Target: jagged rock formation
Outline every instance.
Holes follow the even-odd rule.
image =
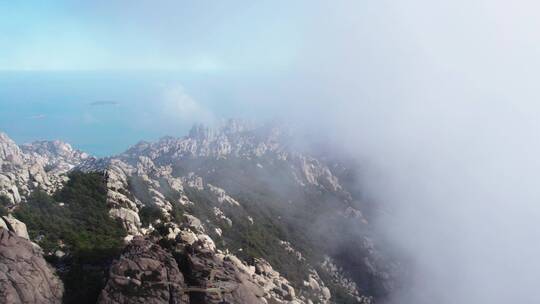
[[[370,239],[369,224],[361,204],[336,173],[342,171],[317,158],[297,151],[288,145],[288,135],[281,128],[270,126],[261,127],[232,121],[217,130],[196,125],[187,136],[182,138],[166,137],[152,143],[141,142],[119,155],[100,159],[91,157],[60,142],[38,142],[20,147],[0,132],[0,194],[7,195],[13,203],[20,203],[32,190],[41,189],[51,193],[67,180],[66,173],[73,169],[104,174],[109,215],[120,220],[128,235],[124,240],[128,245],[122,256],[111,268],[109,280],[100,298],[101,303],[193,303],[217,303],[223,299],[233,303],[372,303],[392,289],[393,262],[389,264]],[[216,284],[228,287],[225,293],[185,293],[180,286],[211,288]]]
[[[20,147],[5,134],[0,132],[0,194],[7,196],[14,203],[18,203],[33,190],[40,189],[51,194],[66,182],[66,173],[77,165],[81,163],[89,157],[89,155],[80,151],[73,149],[69,144],[58,141],[49,142],[43,141],[27,144]]]
[[[54,174],[59,174],[70,170],[82,162],[90,157],[90,155],[79,150],[73,149],[71,145],[67,143],[57,140],[52,141],[38,141],[21,145],[21,150],[32,158],[38,159],[40,163],[46,164],[47,168],[46,172],[51,172]]]
[[[287,136],[281,128],[269,126],[259,127],[246,126],[237,121],[233,120],[220,129],[212,129],[201,126],[193,126],[189,136],[182,138],[165,137],[154,143],[141,142],[117,157],[129,163],[137,162],[140,156],[144,156],[158,165],[171,164],[181,160],[197,158],[229,159],[234,158],[255,159],[270,156],[278,160],[285,160],[289,162],[292,171],[298,182],[303,185],[314,185],[332,191],[340,191],[342,187],[328,167],[313,157],[290,151],[286,146]]]
[[[46,304],[61,303],[63,291],[63,285],[56,276],[53,269],[44,260],[38,247],[26,239],[18,236],[13,232],[0,227],[0,303]]]
[[[186,215],[183,227],[174,234],[169,233],[168,238],[174,238],[174,251],[183,272],[186,276],[186,281],[192,286],[207,288],[219,288],[221,292],[190,292],[191,299],[197,303],[216,304],[224,300],[230,303],[294,303],[305,303],[305,299],[296,298],[294,287],[264,259],[254,259],[254,265],[248,265],[233,254],[217,249],[212,239],[207,235],[199,219],[191,215]]]
[[[119,259],[113,264],[111,268],[108,282],[101,294],[98,303],[105,304],[136,303],[147,304],[189,303],[187,295],[184,292],[185,285],[183,276],[179,269],[172,255],[163,249],[158,245],[146,240],[141,237],[135,237],[127,247]]]

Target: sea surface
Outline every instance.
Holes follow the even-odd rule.
[[[141,140],[155,140],[163,136],[182,136],[186,134],[193,123],[211,123],[216,120],[232,117],[238,118],[264,116],[272,112],[261,104],[257,105],[251,102],[261,90],[261,85],[265,81],[243,76],[168,72],[127,71],[122,72],[90,71],[56,71],[52,72],[18,71],[0,71],[0,131],[5,132],[19,144],[39,140],[49,140],[58,139],[68,142],[77,148],[97,156],[105,156],[119,153]]]

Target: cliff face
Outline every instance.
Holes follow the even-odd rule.
[[[259,127],[232,121],[221,128],[213,129],[197,126],[184,138],[165,137],[154,143],[141,142],[120,155],[101,159],[91,157],[60,142],[39,142],[19,147],[3,134],[0,143],[0,192],[9,196],[14,211],[37,188],[52,194],[62,187],[69,178],[69,171],[100,172],[106,191],[106,203],[110,217],[117,219],[127,232],[126,247],[110,268],[108,276],[103,278],[106,284],[99,298],[100,303],[263,303],[371,303],[384,297],[392,287],[396,264],[391,262],[379,251],[370,231],[370,223],[363,210],[365,206],[338,176],[346,176],[328,163],[293,148],[289,137],[283,129],[270,126]]]
[[[39,303],[52,304],[61,303],[63,291],[63,285],[56,275],[52,267],[46,263],[38,246],[5,227],[0,229],[0,303]]]

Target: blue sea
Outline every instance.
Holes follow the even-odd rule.
[[[253,104],[253,100],[261,91],[263,81],[243,76],[166,72],[149,72],[141,71],[119,72],[89,71],[41,72],[26,71],[22,72],[0,72],[0,130],[6,133],[19,144],[36,140],[59,139],[70,143],[77,148],[97,156],[104,156],[119,153],[141,140],[155,140],[163,136],[182,136],[186,134],[193,123],[232,117],[241,118],[263,117],[271,112],[271,103]],[[175,111],[181,112],[176,116]]]

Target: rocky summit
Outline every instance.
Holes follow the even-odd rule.
[[[186,137],[165,137],[155,142],[140,142],[119,155],[103,158],[95,158],[60,141],[40,141],[19,146],[5,134],[0,133],[0,265],[0,303],[328,303],[381,303],[394,287],[399,264],[379,249],[377,237],[373,235],[369,215],[374,213],[373,207],[361,200],[360,195],[351,185],[352,173],[336,162],[331,162],[294,148],[287,132],[274,125],[258,126],[232,120],[217,129],[196,125]]]

